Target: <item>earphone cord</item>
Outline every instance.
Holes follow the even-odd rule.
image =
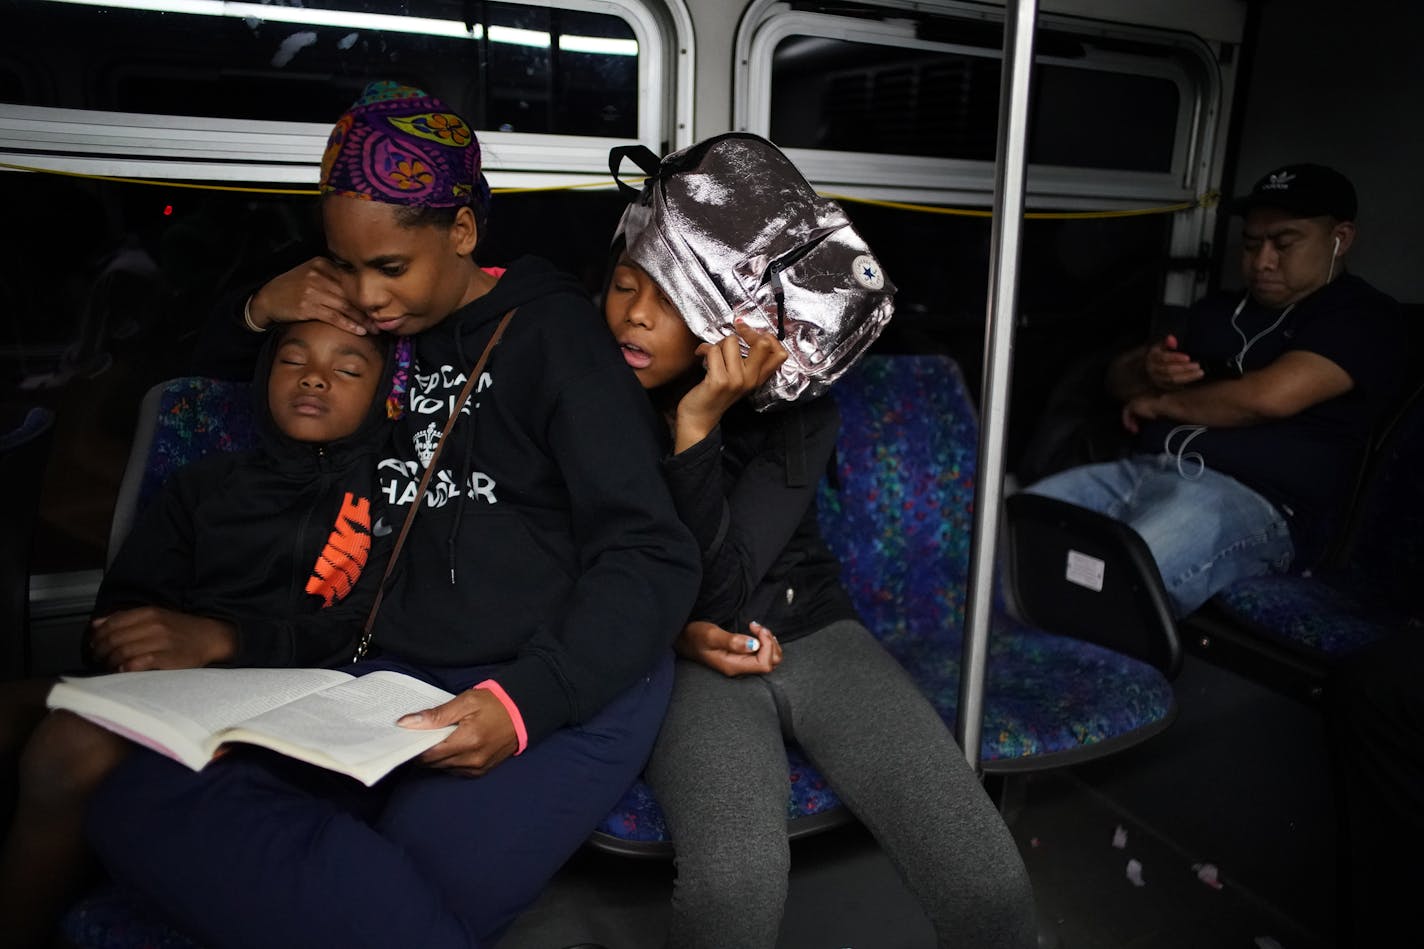
[[[1207,426],[1185,424],[1177,426],[1170,430],[1164,439],[1163,452],[1169,455],[1175,455],[1177,468],[1180,476],[1187,480],[1198,480],[1202,475],[1205,468],[1204,456],[1198,451],[1186,452],[1190,442],[1207,430]],[[1180,433],[1187,433],[1175,453],[1170,448],[1173,438]],[[1183,464],[1186,460],[1195,461],[1199,467],[1189,475]]]
[[[1295,307],[1295,302],[1288,305],[1281,313],[1274,322],[1259,332],[1248,341],[1245,334],[1239,327],[1237,320],[1244,308],[1250,297],[1248,292],[1240,301],[1232,314],[1230,322],[1233,329],[1241,339],[1243,346],[1236,356],[1233,361],[1238,370],[1244,371],[1244,359],[1251,348],[1261,339],[1276,329],[1286,318]]]

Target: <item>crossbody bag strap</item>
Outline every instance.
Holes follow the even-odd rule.
[[[390,555],[373,603],[364,623],[362,633],[352,660],[359,661],[364,657],[371,643],[375,620],[384,597],[385,590],[416,515],[422,506],[428,486],[446,441],[484,370],[492,351],[500,340],[517,309],[513,308],[503,316],[468,377],[421,478],[416,495],[404,520]]]

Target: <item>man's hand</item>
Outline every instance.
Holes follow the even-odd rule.
[[[413,729],[432,729],[456,725],[456,731],[421,755],[419,760],[429,766],[455,771],[470,776],[481,776],[518,751],[518,738],[514,724],[502,703],[491,691],[484,689],[468,689],[439,706],[404,716],[396,722],[400,726]]]
[[[1201,380],[1205,376],[1201,366],[1186,353],[1179,351],[1179,344],[1175,335],[1168,335],[1160,342],[1149,346],[1144,356],[1144,371],[1150,383],[1160,391],[1171,391]]]
[[[1122,423],[1129,431],[1136,432],[1140,421],[1165,418],[1188,424],[1220,428],[1249,426],[1293,416],[1312,406],[1350,391],[1355,383],[1346,371],[1326,357],[1305,350],[1289,350],[1263,368],[1248,371],[1239,379],[1218,380],[1170,391],[1136,395],[1125,402],[1122,411]]]
[[[1137,396],[1124,404],[1121,413],[1121,420],[1124,428],[1134,434],[1138,433],[1141,422],[1155,419],[1163,416],[1162,397],[1154,395]]]
[[[274,278],[262,286],[248,303],[248,312],[254,324],[264,329],[275,323],[315,320],[325,322],[351,333],[361,335],[376,331],[373,321],[344,293],[339,272],[331,261],[317,256]]]
[[[700,663],[730,677],[752,674],[766,674],[776,667],[782,659],[782,651],[779,643],[769,629],[756,622],[749,624],[754,637],[734,634],[710,622],[697,621],[687,624],[675,643],[675,650],[683,657]]]
[[[766,381],[784,362],[789,354],[773,334],[755,330],[738,322],[734,327],[734,335],[725,338],[715,345],[703,343],[695,351],[704,359],[706,374],[680,401],[676,411],[674,452],[680,452],[700,442],[716,427],[727,410]],[[744,342],[749,349],[744,358],[740,348]]]
[[[114,612],[91,623],[91,643],[95,658],[113,671],[122,672],[158,669],[179,669],[194,668],[228,660],[235,654],[237,638],[235,626],[224,621],[156,607],[142,607]]]

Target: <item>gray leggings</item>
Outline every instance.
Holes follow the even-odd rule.
[[[941,947],[1032,947],[1037,941],[1030,881],[1012,837],[939,716],[894,659],[855,621],[843,621],[784,645],[783,661],[770,675],[729,678],[698,663],[678,659],[672,700],[647,769],[647,778],[665,812],[677,852],[670,946],[751,949],[775,946],[785,901],[789,860],[785,810],[790,787],[782,737],[798,742],[857,818],[871,831],[931,920]]]

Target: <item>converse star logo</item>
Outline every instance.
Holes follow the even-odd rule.
[[[1295,179],[1295,175],[1288,172],[1282,172],[1269,175],[1267,182],[1263,185],[1262,190],[1288,190],[1291,184]]]
[[[878,290],[884,288],[885,280],[883,272],[874,258],[868,255],[859,255],[852,263],[852,276],[863,287],[870,290]]]

